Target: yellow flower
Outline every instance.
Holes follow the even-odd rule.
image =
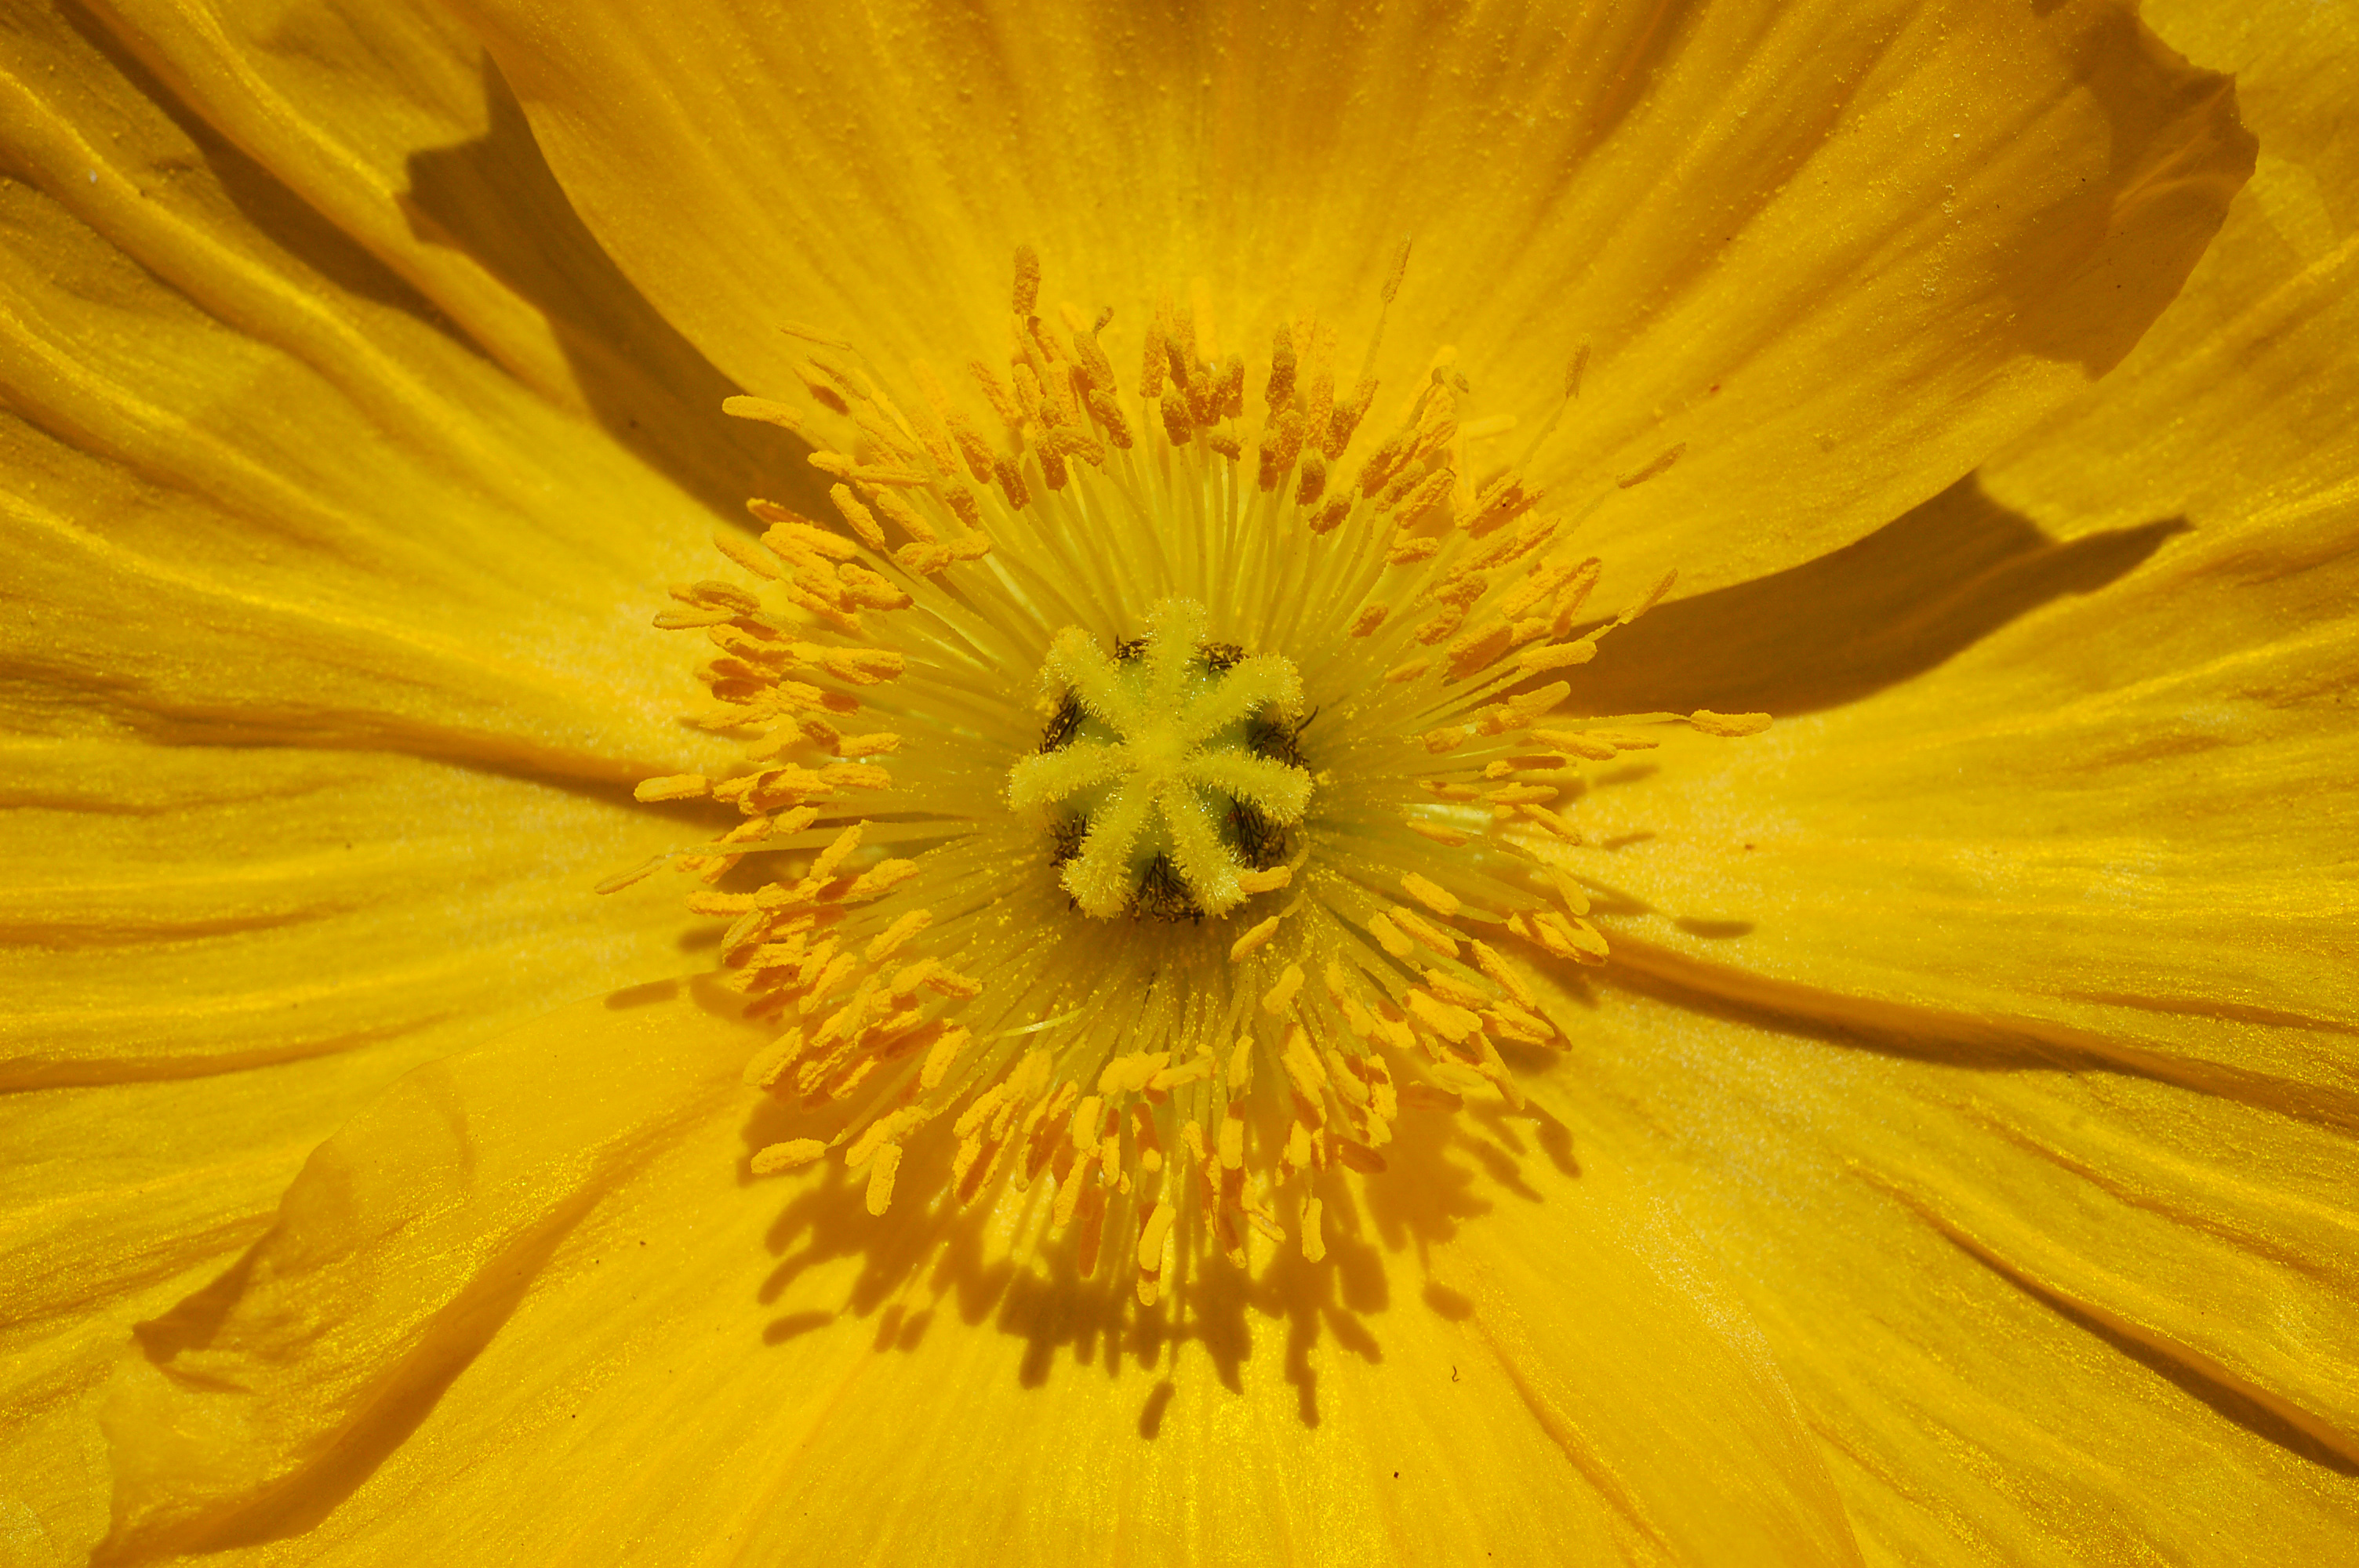
[[[16,19],[0,37],[0,343],[7,1015],[0,1044],[0,1561],[507,1562],[2332,1562],[2359,1547],[2359,1228],[2352,1211],[2359,424],[2349,17],[2288,0],[2245,21],[2175,5],[2155,20],[2192,69],[2106,4],[1459,10],[828,7],[602,15],[519,4],[179,8],[132,1]],[[1009,365],[1008,266],[1070,368],[1008,383],[1029,456],[964,480],[989,555],[937,470],[912,500],[888,470],[935,460],[915,363]],[[853,909],[909,1098],[798,1068],[763,1013],[832,996],[791,911]],[[1290,568],[1381,546],[1405,557],[1293,621],[1238,622],[1285,573],[1213,551],[1195,579],[1129,557],[1209,494],[1240,495]],[[1319,457],[1354,481],[1386,449],[1433,494],[1377,484],[1319,533],[1297,447],[1261,487],[1279,329],[1367,424]],[[1440,592],[1465,549],[1528,537],[1548,608],[1354,652],[1350,626]],[[1034,519],[1135,471],[1148,500],[1089,557],[1017,593]],[[1125,455],[1069,365],[1190,332],[1174,410],[1119,370]],[[1049,1178],[1016,1191],[1019,1156],[953,1125],[1033,1061]],[[1394,891],[1356,916],[1370,961],[1330,985],[1316,913],[1359,855]],[[771,723],[731,741],[688,727],[686,635],[712,634],[712,691]],[[989,661],[888,643],[962,606],[1008,631]],[[709,916],[683,914],[668,874],[595,898],[602,881],[688,848]],[[1043,988],[1111,992],[1076,1020],[1004,986],[1038,940]],[[1550,667],[1493,664],[1581,644],[1597,605],[1656,607]],[[742,395],[832,443],[826,477]],[[1549,499],[1474,537],[1485,504],[1546,489]],[[832,600],[782,611],[814,551]],[[1132,1110],[1095,1186],[1083,1149]],[[746,827],[712,861],[713,794]],[[1155,841],[1088,838],[1127,808]]]

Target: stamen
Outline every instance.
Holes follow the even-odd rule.
[[[1617,488],[1627,490],[1660,475],[1673,466],[1685,452],[1685,443],[1679,443],[1669,448],[1635,471],[1616,480]]]

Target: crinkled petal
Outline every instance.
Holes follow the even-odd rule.
[[[162,1318],[143,1325],[109,1391],[105,1419],[116,1480],[114,1552],[147,1552],[202,1541],[242,1515],[398,1436],[499,1327],[563,1238],[616,1186],[729,1097],[749,1042],[744,1023],[682,995],[665,1000],[619,997],[555,1012],[490,1046],[416,1070],[313,1153],[283,1198],[274,1227],[227,1273]]]
[[[2346,8],[2281,0],[2230,10],[2170,0],[2147,11],[2171,41],[2218,69],[2234,70],[2246,118],[2264,142],[2256,170],[2181,297],[2117,373],[1992,463],[1986,478],[1995,494],[2056,532],[2077,535],[2180,517],[2209,535],[2268,520],[2277,510],[2332,492],[2347,497],[2354,454],[2351,427],[2352,242],[2359,231],[2359,143],[2351,135],[2349,60],[2359,45],[2359,20]],[[2201,619],[2249,607],[2267,614],[2283,607],[2233,594]]]
[[[9,1306],[0,1336],[0,1472],[47,1537],[88,1542],[103,1526],[103,1496],[92,1485],[86,1412],[132,1322],[162,1313],[266,1228],[277,1196],[318,1141],[402,1071],[625,977],[669,974],[686,965],[676,894],[647,885],[600,901],[593,884],[683,837],[687,825],[642,808],[397,755],[257,748],[164,748],[121,737],[5,742],[0,834],[5,946],[0,947],[0,1269]]]
[[[2359,1154],[2353,1001],[2359,736],[2343,695],[2359,674],[2353,373],[2339,346],[2359,331],[2359,278],[2347,233],[2282,243],[2289,190],[2349,174],[2339,91],[2296,51],[2265,53],[2249,85],[2262,141],[2285,156],[2239,203],[2186,295],[2113,381],[1932,509],[1870,559],[1684,605],[1626,633],[1679,706],[1801,709],[1764,736],[1731,743],[1668,730],[1658,762],[1596,772],[1577,814],[1594,835],[1586,862],[1628,982],[1678,1008],[1632,1001],[1566,1081],[1613,1082],[1610,1114],[1560,1095],[1564,1114],[1655,1146],[1725,1235],[1748,1238],[1747,1297],[1843,1457],[1837,1474],[1864,1534],[1891,1553],[2038,1563],[2102,1554],[2268,1563],[2334,1555],[2359,1528],[2349,1476],[2359,1455],[2359,1251],[2347,1195]],[[2272,40],[2334,27],[2295,6],[2256,26]],[[1640,667],[1593,684],[1592,697],[1635,695]]]
[[[2359,237],[2324,232],[2307,251],[2280,242],[2284,191],[2300,181],[2359,178],[2339,132],[2347,114],[2336,79],[2299,50],[2265,56],[2255,80],[2264,135],[2285,151],[2275,176],[2240,199],[2221,243],[2154,335],[2098,394],[1909,524],[1911,552],[1886,552],[1869,570],[1816,568],[1882,595],[1844,600],[1823,581],[1703,597],[1616,634],[1624,668],[1575,693],[1608,708],[1650,687],[1675,705],[1803,713],[1763,736],[1727,744],[1670,731],[1656,772],[1601,772],[1582,808],[1597,880],[1627,897],[1628,932],[1699,977],[1785,1008],[1926,1029],[1930,1011],[2342,1124],[2359,1122],[2352,1074],[2359,822],[2347,782],[2359,769],[2359,730],[2346,695],[2359,671],[2359,373],[2342,346],[2359,338]],[[2293,37],[2338,59],[2308,7],[2279,17]]]
[[[608,989],[619,980],[666,975],[694,962],[679,949],[681,915],[669,878],[599,900],[597,883],[699,835],[687,823],[656,811],[518,779],[398,756],[288,748],[160,748],[120,737],[7,741],[0,826],[5,914],[0,914],[0,1084],[11,1089],[192,1076],[356,1049],[445,1050],[473,1041],[549,1001]]]
[[[104,1445],[91,1413],[136,1322],[158,1316],[204,1283],[267,1229],[277,1197],[318,1142],[418,1058],[408,1039],[238,1074],[13,1091],[0,1100],[0,1141],[10,1152],[0,1176],[0,1277],[7,1280],[8,1319],[0,1331],[0,1536],[16,1552],[10,1563],[78,1563],[107,1527]]]

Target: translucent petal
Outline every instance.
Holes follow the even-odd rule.
[[[1604,774],[1580,815],[1599,848],[1573,858],[1635,917],[1625,928],[1701,983],[1792,1009],[1926,1029],[1925,1010],[2085,1052],[2214,1091],[2349,1125],[2359,1119],[2349,1064],[2359,1025],[2349,911],[2359,899],[2359,822],[2346,782],[2359,768],[2359,736],[2345,695],[2358,675],[2359,437],[2324,413],[2359,395],[2359,383],[2330,346],[2359,331],[2359,258],[2346,245],[2235,312],[2158,378],[2183,385],[2214,375],[2224,386],[2171,401],[2176,462],[2109,464],[2142,484],[2177,483],[2202,507],[2143,546],[2152,557],[2097,594],[2055,599],[1921,676],[1740,742],[1669,736],[1658,774]],[[2158,406],[2136,380],[2123,384],[2116,438],[2145,442]],[[2065,460],[2027,451],[1995,478],[2062,512],[2070,503],[2027,483]],[[1680,698],[1707,691],[1706,621],[1685,631],[1692,657]],[[1963,606],[2013,592],[2003,569],[1952,589]],[[1897,639],[1940,634],[1943,607],[1923,614]],[[1735,642],[1759,648],[1767,628],[1731,617]]]
[[[1390,383],[1383,421],[1446,341],[1485,405],[1536,425],[1559,408],[1577,350],[1592,349],[1581,402],[1535,470],[1577,503],[1609,496],[1617,568],[1635,589],[1677,563],[1696,589],[1774,570],[1861,535],[1941,487],[2119,359],[2179,286],[2252,163],[2221,81],[2190,73],[2117,7],[1757,3],[1672,16],[1610,9],[1453,13],[1287,5],[1220,22],[1178,14],[1109,26],[1098,8],[807,7],[783,30],[753,4],[687,13],[473,2],[464,7],[515,85],[569,194],[624,267],[710,356],[756,389],[794,386],[785,320],[807,321],[895,359],[1003,354],[1011,255],[1028,242],[1045,259],[1047,298],[1139,324],[1161,287],[1195,308],[1200,349],[1259,351],[1291,311],[1316,311],[1343,330],[1344,385],[1405,232],[1418,243],[1378,367]],[[1614,488],[1676,446],[1684,459],[1639,490]]]

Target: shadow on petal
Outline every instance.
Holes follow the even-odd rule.
[[[2098,591],[2138,567],[2188,524],[2174,518],[2059,542],[1991,498],[1971,474],[1863,540],[1788,571],[1665,604],[1612,635],[1609,656],[1571,673],[1572,705],[1595,714],[1669,710],[1767,711],[1785,718],[1850,703],[1931,669],[2006,624],[2061,596]]]
[[[1496,1195],[1535,1206],[1580,1173],[1565,1127],[1537,1108],[1510,1117],[1500,1108],[1471,1108],[1462,1117],[1411,1110],[1384,1150],[1385,1170],[1364,1177],[1332,1168],[1310,1184],[1322,1208],[1323,1259],[1309,1261],[1290,1238],[1261,1244],[1246,1217],[1235,1217],[1237,1233],[1254,1254],[1249,1268],[1233,1262],[1198,1209],[1186,1214],[1177,1230],[1183,1266],[1153,1303],[1140,1303],[1135,1254],[1147,1206],[1133,1195],[1092,1184],[1065,1227],[1049,1223],[1057,1184],[1045,1173],[1020,1191],[1004,1174],[988,1179],[963,1205],[924,1198],[951,1189],[955,1141],[930,1128],[909,1141],[888,1218],[867,1213],[864,1179],[832,1162],[808,1176],[770,1225],[765,1243],[778,1260],[756,1293],[759,1303],[796,1303],[764,1328],[765,1344],[785,1344],[821,1323],[797,1284],[844,1259],[860,1265],[836,1313],[877,1320],[877,1352],[914,1350],[932,1314],[908,1308],[910,1300],[942,1303],[968,1327],[987,1326],[1025,1345],[1016,1381],[1028,1390],[1093,1368],[1112,1379],[1130,1369],[1162,1376],[1182,1344],[1201,1346],[1222,1386],[1240,1393],[1259,1322],[1283,1325],[1282,1357],[1305,1427],[1321,1421],[1313,1351],[1326,1340],[1370,1366],[1386,1359],[1374,1325],[1398,1304],[1453,1320],[1457,1295],[1424,1278],[1425,1294],[1394,1290],[1391,1270],[1407,1266],[1421,1279],[1431,1249],[1455,1239],[1462,1221],[1491,1212]],[[746,1155],[793,1130],[825,1131],[773,1103],[751,1116],[741,1137]],[[1153,1437],[1151,1412],[1141,1419],[1141,1434]]]
[[[1668,1000],[1690,1011],[1889,1055],[1990,1071],[2066,1070],[2153,1081],[2275,1110],[2331,1129],[2359,1131],[2359,1102],[2339,1086],[2324,1089],[2264,1068],[2158,1053],[2129,1041],[2028,1015],[1976,1014],[1868,996],[1838,993],[1728,965],[1710,963],[1625,936],[1615,942],[1612,983],[1619,989]]]
[[[2291,1419],[2281,1402],[2269,1400],[2261,1390],[2240,1387],[2216,1368],[2204,1366],[2200,1356],[2139,1337],[2100,1314],[2006,1267],[2004,1262],[1961,1242],[1960,1250],[1989,1269],[1992,1273],[2078,1329],[2164,1379],[2226,1421],[2321,1467],[2346,1477],[2359,1477],[2359,1461],[2328,1444],[2319,1434]]]
[[[2106,11],[2092,28],[2093,46],[2081,50],[2078,79],[2107,117],[2111,158],[2107,178],[2056,200],[2030,220],[2021,246],[2006,254],[2003,284],[2017,308],[2015,324],[2027,348],[2049,358],[2077,361],[2093,378],[2107,373],[2125,357],[2179,292],[2255,164],[2257,143],[2238,121],[2233,81],[2194,70],[2127,11]]]
[[[592,415],[621,444],[717,514],[743,525],[745,499],[764,494],[807,513],[826,507],[824,490],[805,461],[809,448],[783,431],[722,416],[721,403],[742,391],[672,326],[619,269],[580,218],[549,166],[508,84],[486,56],[482,71],[489,128],[481,139],[412,154],[404,208],[419,239],[462,250],[546,316]],[[747,330],[777,331],[775,319],[747,323]]]
[[[2071,1070],[2147,1076],[2138,1065],[2110,1056],[2096,1041],[2073,1042],[2009,1026],[2004,1022],[1840,995],[1777,981],[1741,968],[1701,964],[1677,953],[1624,936],[1616,941],[1609,981],[1617,989],[1672,1003],[1686,1011],[1882,1054],[1995,1072]]]

